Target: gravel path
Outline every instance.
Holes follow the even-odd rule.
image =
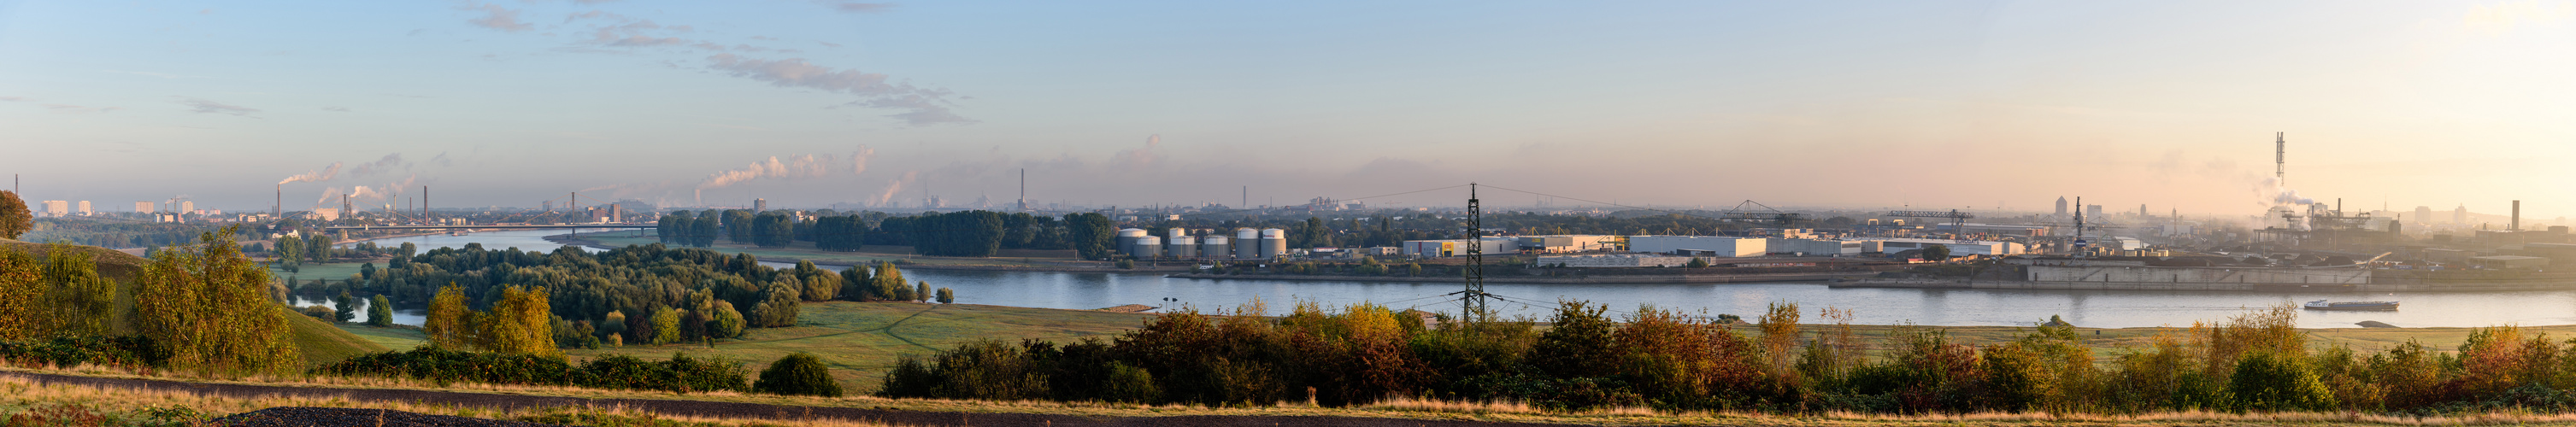
[[[42,383],[180,391],[243,397],[274,395],[305,397],[342,397],[354,401],[385,401],[426,403],[502,409],[593,405],[626,407],[669,415],[744,418],[828,418],[867,421],[909,426],[1181,427],[1186,426],[1263,427],[1276,426],[1423,427],[1502,426],[1513,427],[1563,426],[1559,424],[1512,423],[1329,416],[1226,416],[1098,417],[1054,414],[933,412],[841,407],[816,407],[704,401],[647,399],[596,399],[567,397],[510,395],[444,391],[379,389],[352,389],[203,383],[7,372],[0,375],[25,378]],[[250,426],[330,426],[343,424],[238,424]],[[475,426],[504,424],[412,424],[420,426]],[[367,417],[365,425],[373,425],[375,410],[361,410]],[[539,426],[523,423],[509,426]]]

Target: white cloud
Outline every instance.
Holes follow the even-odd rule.
[[[468,22],[478,26],[510,32],[515,32],[533,29],[533,25],[522,22],[517,18],[520,11],[509,9],[493,4],[484,4],[478,8],[486,13],[485,17],[468,20]]]
[[[202,113],[225,114],[239,116],[243,116],[262,111],[258,109],[244,106],[226,104],[214,101],[189,97],[183,97],[178,103],[188,106],[193,113]]]

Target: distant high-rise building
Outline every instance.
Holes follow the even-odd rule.
[[[138,201],[134,203],[135,208],[135,212],[142,213],[148,213],[156,211],[156,206],[154,202],[146,201]]]
[[[91,201],[77,201],[77,213],[85,216],[93,214]]]
[[[2089,216],[2098,218],[2104,216],[2102,205],[2087,205],[2085,208],[2085,213]]]
[[[177,213],[181,213],[184,214],[194,212],[193,205],[193,201],[181,201],[179,204],[179,209]],[[346,205],[344,195],[344,206]],[[343,209],[343,213],[348,210]]]
[[[554,209],[551,200],[547,200],[542,202],[541,201],[542,212],[553,212]]]
[[[766,202],[765,198],[756,198],[753,203],[752,210],[755,213],[761,212],[766,210]]]
[[[2414,215],[2418,224],[2428,224],[2432,223],[2432,212],[2429,206],[2419,206],[2415,210]]]
[[[60,200],[49,200],[40,202],[42,209],[42,213],[48,216],[53,216],[58,217],[68,215],[70,211],[68,202]]]
[[[2055,215],[2062,217],[2069,215],[2069,202],[2065,197],[2061,196],[2055,203]]]
[[[2468,212],[2463,204],[2454,209],[2452,223],[2455,224],[2464,225],[2468,224]]]
[[[2152,215],[2145,204],[2141,204],[2139,211],[2138,211],[2141,217],[2147,217]]]

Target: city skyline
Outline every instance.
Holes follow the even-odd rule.
[[[953,205],[983,196],[1009,207],[1027,168],[1031,201],[1118,205],[1222,203],[1295,204],[1317,196],[1347,199],[1472,182],[1624,204],[1723,207],[1748,198],[1779,206],[2049,209],[2055,196],[2085,196],[2088,204],[2181,209],[2185,215],[2253,215],[2285,194],[2269,184],[2273,132],[2287,132],[2289,198],[2493,213],[2523,199],[2526,218],[2562,217],[2576,201],[2544,190],[2576,173],[2539,163],[2576,153],[2575,85],[2552,77],[2576,72],[2570,2],[2344,3],[1892,3],[1866,7],[1677,3],[1567,4],[976,4],[804,2],[717,5],[643,2],[267,5],[0,1],[0,120],[17,155],[0,161],[39,200],[193,200],[206,209],[265,211],[280,191],[287,209],[337,206],[337,194],[400,207],[424,185],[435,186],[434,206],[535,206],[569,192],[674,205],[743,205],[758,197],[791,208],[922,200],[925,183]],[[1414,207],[1449,201],[1445,195],[1387,198]]]

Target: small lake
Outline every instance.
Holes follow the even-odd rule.
[[[2321,299],[2400,301],[2404,309],[2394,312],[2302,312],[2298,323],[2309,328],[2357,327],[2353,323],[2371,319],[2405,327],[2465,327],[2517,324],[2529,326],[2576,324],[2576,291],[2367,293],[1979,290],[1829,288],[1819,282],[1750,284],[1487,284],[1487,292],[1510,298],[1490,306],[1506,315],[1545,316],[1559,299],[1579,299],[1607,305],[1615,313],[1632,311],[1643,304],[1695,313],[1733,314],[1752,319],[1774,302],[1797,302],[1813,320],[1819,308],[1852,309],[1856,323],[1961,326],[2028,326],[2057,315],[2074,324],[2090,327],[2189,326],[2194,320],[2218,320],[2251,308]],[[1131,304],[1165,307],[1231,308],[1257,297],[1266,301],[1273,313],[1283,312],[1298,300],[1331,306],[1362,302],[1454,312],[1459,305],[1447,294],[1461,290],[1457,283],[1178,279],[1139,273],[905,270],[905,278],[955,290],[959,303],[1066,309],[1091,309]],[[488,249],[550,250],[562,246],[540,238],[561,230],[532,230],[377,240],[380,246],[412,242],[425,249],[479,242]],[[763,263],[779,268],[791,264]]]

